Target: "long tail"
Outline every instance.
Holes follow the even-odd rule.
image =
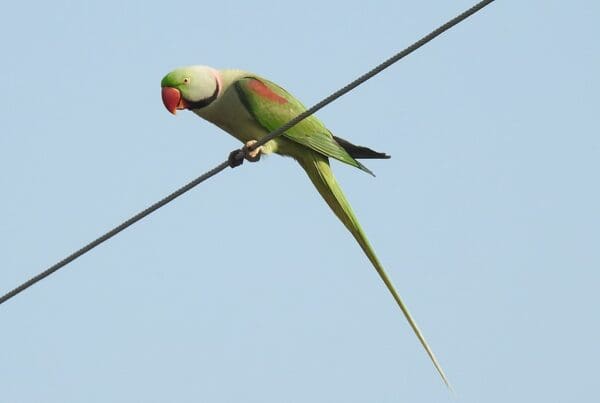
[[[333,211],[355,238],[385,284],[405,316],[414,332],[427,353],[436,369],[442,378],[447,387],[451,388],[442,368],[403,301],[396,290],[376,255],[351,208],[334,176],[327,159],[319,154],[312,152],[304,154],[298,161],[307,173],[309,177],[319,192]]]

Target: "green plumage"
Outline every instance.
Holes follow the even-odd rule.
[[[192,110],[198,115],[222,128],[243,142],[260,139],[268,133],[280,127],[307,109],[302,104],[285,90],[273,83],[255,75],[238,70],[223,70],[219,72],[204,66],[192,66],[192,68],[175,70],[164,79],[178,83],[185,77],[189,78],[186,85],[177,84],[183,95],[193,96],[196,100],[208,97],[213,93],[215,86],[214,79],[222,87],[218,98],[208,106]],[[373,174],[355,158],[390,158],[385,154],[376,152],[365,147],[358,146],[334,136],[315,115],[308,117],[287,131],[280,137],[266,143],[262,150],[267,153],[274,152],[291,157],[297,160],[330,208],[354,237],[381,278],[396,302],[445,383],[450,386],[440,365],[413,318],[383,268],[334,176],[329,164],[329,157]],[[198,85],[206,87],[194,93],[191,89],[193,85]],[[180,78],[174,80],[171,76]]]
[[[312,182],[331,209],[354,237],[374,267],[399,306],[419,340],[446,384],[449,385],[446,376],[412,316],[393,285],[370,244],[341,188],[337,182],[330,167],[327,157],[331,157],[372,174],[367,168],[355,159],[335,140],[333,135],[316,116],[311,115],[284,133],[285,138],[305,147],[292,155],[304,169]],[[249,86],[257,78],[245,78],[236,81],[234,85],[242,102],[259,123],[269,132],[273,131],[307,109],[301,103],[282,88],[264,79],[259,79],[269,90],[287,102],[283,102],[274,96],[270,98],[262,95]]]
[[[237,80],[234,85],[240,99],[259,123],[269,131],[275,130],[306,110],[303,104],[282,88],[267,80],[250,77]],[[371,171],[355,159],[334,139],[332,134],[316,116],[311,115],[287,131],[283,136],[293,141],[316,151],[327,157],[333,158],[362,170],[372,175]],[[251,88],[252,83],[257,81],[265,85],[268,90],[276,95],[271,98],[267,98]],[[287,102],[283,103],[276,100],[275,96],[279,97]]]

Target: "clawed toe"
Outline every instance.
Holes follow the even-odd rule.
[[[260,158],[262,151],[262,146],[260,146],[255,149],[250,151],[246,151],[246,156],[245,158],[250,162],[256,162],[260,160]],[[254,140],[251,140],[247,142],[246,141],[245,147],[248,148],[250,147],[258,141]]]

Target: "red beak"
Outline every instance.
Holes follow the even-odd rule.
[[[162,95],[162,99],[163,103],[168,111],[173,114],[176,114],[177,109],[183,109],[184,106],[182,100],[181,94],[179,90],[171,87],[163,87],[161,95]]]

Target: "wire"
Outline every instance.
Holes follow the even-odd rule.
[[[249,152],[282,134],[301,121],[350,91],[416,50],[444,32],[456,25],[494,1],[495,0],[484,0],[462,13],[379,65],[305,111],[274,131],[264,136],[251,146],[232,151],[228,159],[209,171],[198,177],[161,200],[152,205],[60,261],[7,293],[0,297],[0,305],[23,291],[37,283],[124,230],[198,185],[229,167],[233,168],[240,165]]]
[[[406,56],[418,49],[438,36],[477,12],[495,0],[484,0],[447,22],[419,40],[403,50],[388,59],[368,72],[359,77],[344,87],[329,96],[297,116],[282,126],[270,133],[266,135],[248,148],[251,151],[278,136],[282,134],[301,121],[355,88]]]
[[[229,161],[225,161],[216,167],[190,182],[164,198],[129,219],[83,247],[57,263],[4,295],[0,299],[1,304],[48,276],[65,266],[102,243],[106,241],[143,218],[172,201],[206,180],[227,168],[229,165]]]

